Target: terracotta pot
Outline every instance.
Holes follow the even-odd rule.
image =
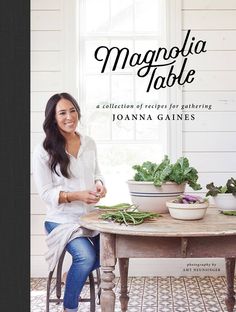
[[[179,185],[173,182],[168,182],[164,183],[161,187],[154,186],[153,182],[148,182],[129,180],[127,181],[131,198],[133,204],[137,205],[140,211],[147,211],[159,213],[168,213],[168,209],[166,206],[166,202],[172,200],[178,196],[184,193],[186,183],[184,183]]]

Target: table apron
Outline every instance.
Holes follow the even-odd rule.
[[[192,258],[231,257],[236,257],[236,235],[224,236],[198,237],[153,237],[121,235],[115,234],[115,256],[118,258],[186,258]]]

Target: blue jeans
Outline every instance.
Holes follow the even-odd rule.
[[[88,276],[91,272],[96,269],[100,266],[99,259],[99,234],[95,237],[90,238],[84,237],[79,237],[74,239],[66,245],[66,250],[71,254],[72,258],[72,263],[69,270],[67,274],[63,304],[66,311],[72,312],[76,312],[78,309],[78,303],[80,294]],[[45,224],[46,231],[49,233],[59,224],[57,223],[46,221]]]

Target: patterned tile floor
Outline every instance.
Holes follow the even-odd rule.
[[[181,277],[177,278],[171,277],[130,277],[128,282],[129,296],[130,298],[128,308],[128,312],[227,312],[224,300],[226,289],[226,282],[224,277]],[[40,278],[38,279],[31,279],[31,312],[45,312],[46,278]],[[116,278],[115,282],[116,282],[115,290],[116,296],[116,306],[115,311],[120,312],[119,297],[119,289],[120,287],[119,278]],[[62,305],[57,305],[51,302],[50,307],[50,312],[62,312]],[[89,312],[89,303],[80,303],[79,312]],[[88,286],[86,285],[83,290],[82,297],[86,296],[88,292]],[[97,305],[96,311],[100,312],[101,310],[99,305]],[[234,312],[236,312],[236,308],[235,306]]]

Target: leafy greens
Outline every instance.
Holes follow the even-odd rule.
[[[176,182],[178,184],[185,183],[189,184],[189,186],[195,190],[200,190],[201,188],[200,184],[197,183],[198,177],[198,173],[196,169],[189,166],[189,160],[185,157],[180,157],[173,165],[170,161],[169,157],[166,154],[164,158],[160,164],[153,163],[149,161],[144,162],[142,165],[135,165],[132,167],[136,172],[134,176],[134,181],[146,181],[153,182],[155,186],[160,187],[164,183],[168,181],[172,182]]]
[[[236,195],[236,178],[235,180],[232,176],[227,182],[225,186],[215,186],[213,182],[210,183],[206,185],[206,187],[208,190],[206,196],[213,196],[213,197],[217,195],[217,194],[228,193],[232,193],[235,197]]]

